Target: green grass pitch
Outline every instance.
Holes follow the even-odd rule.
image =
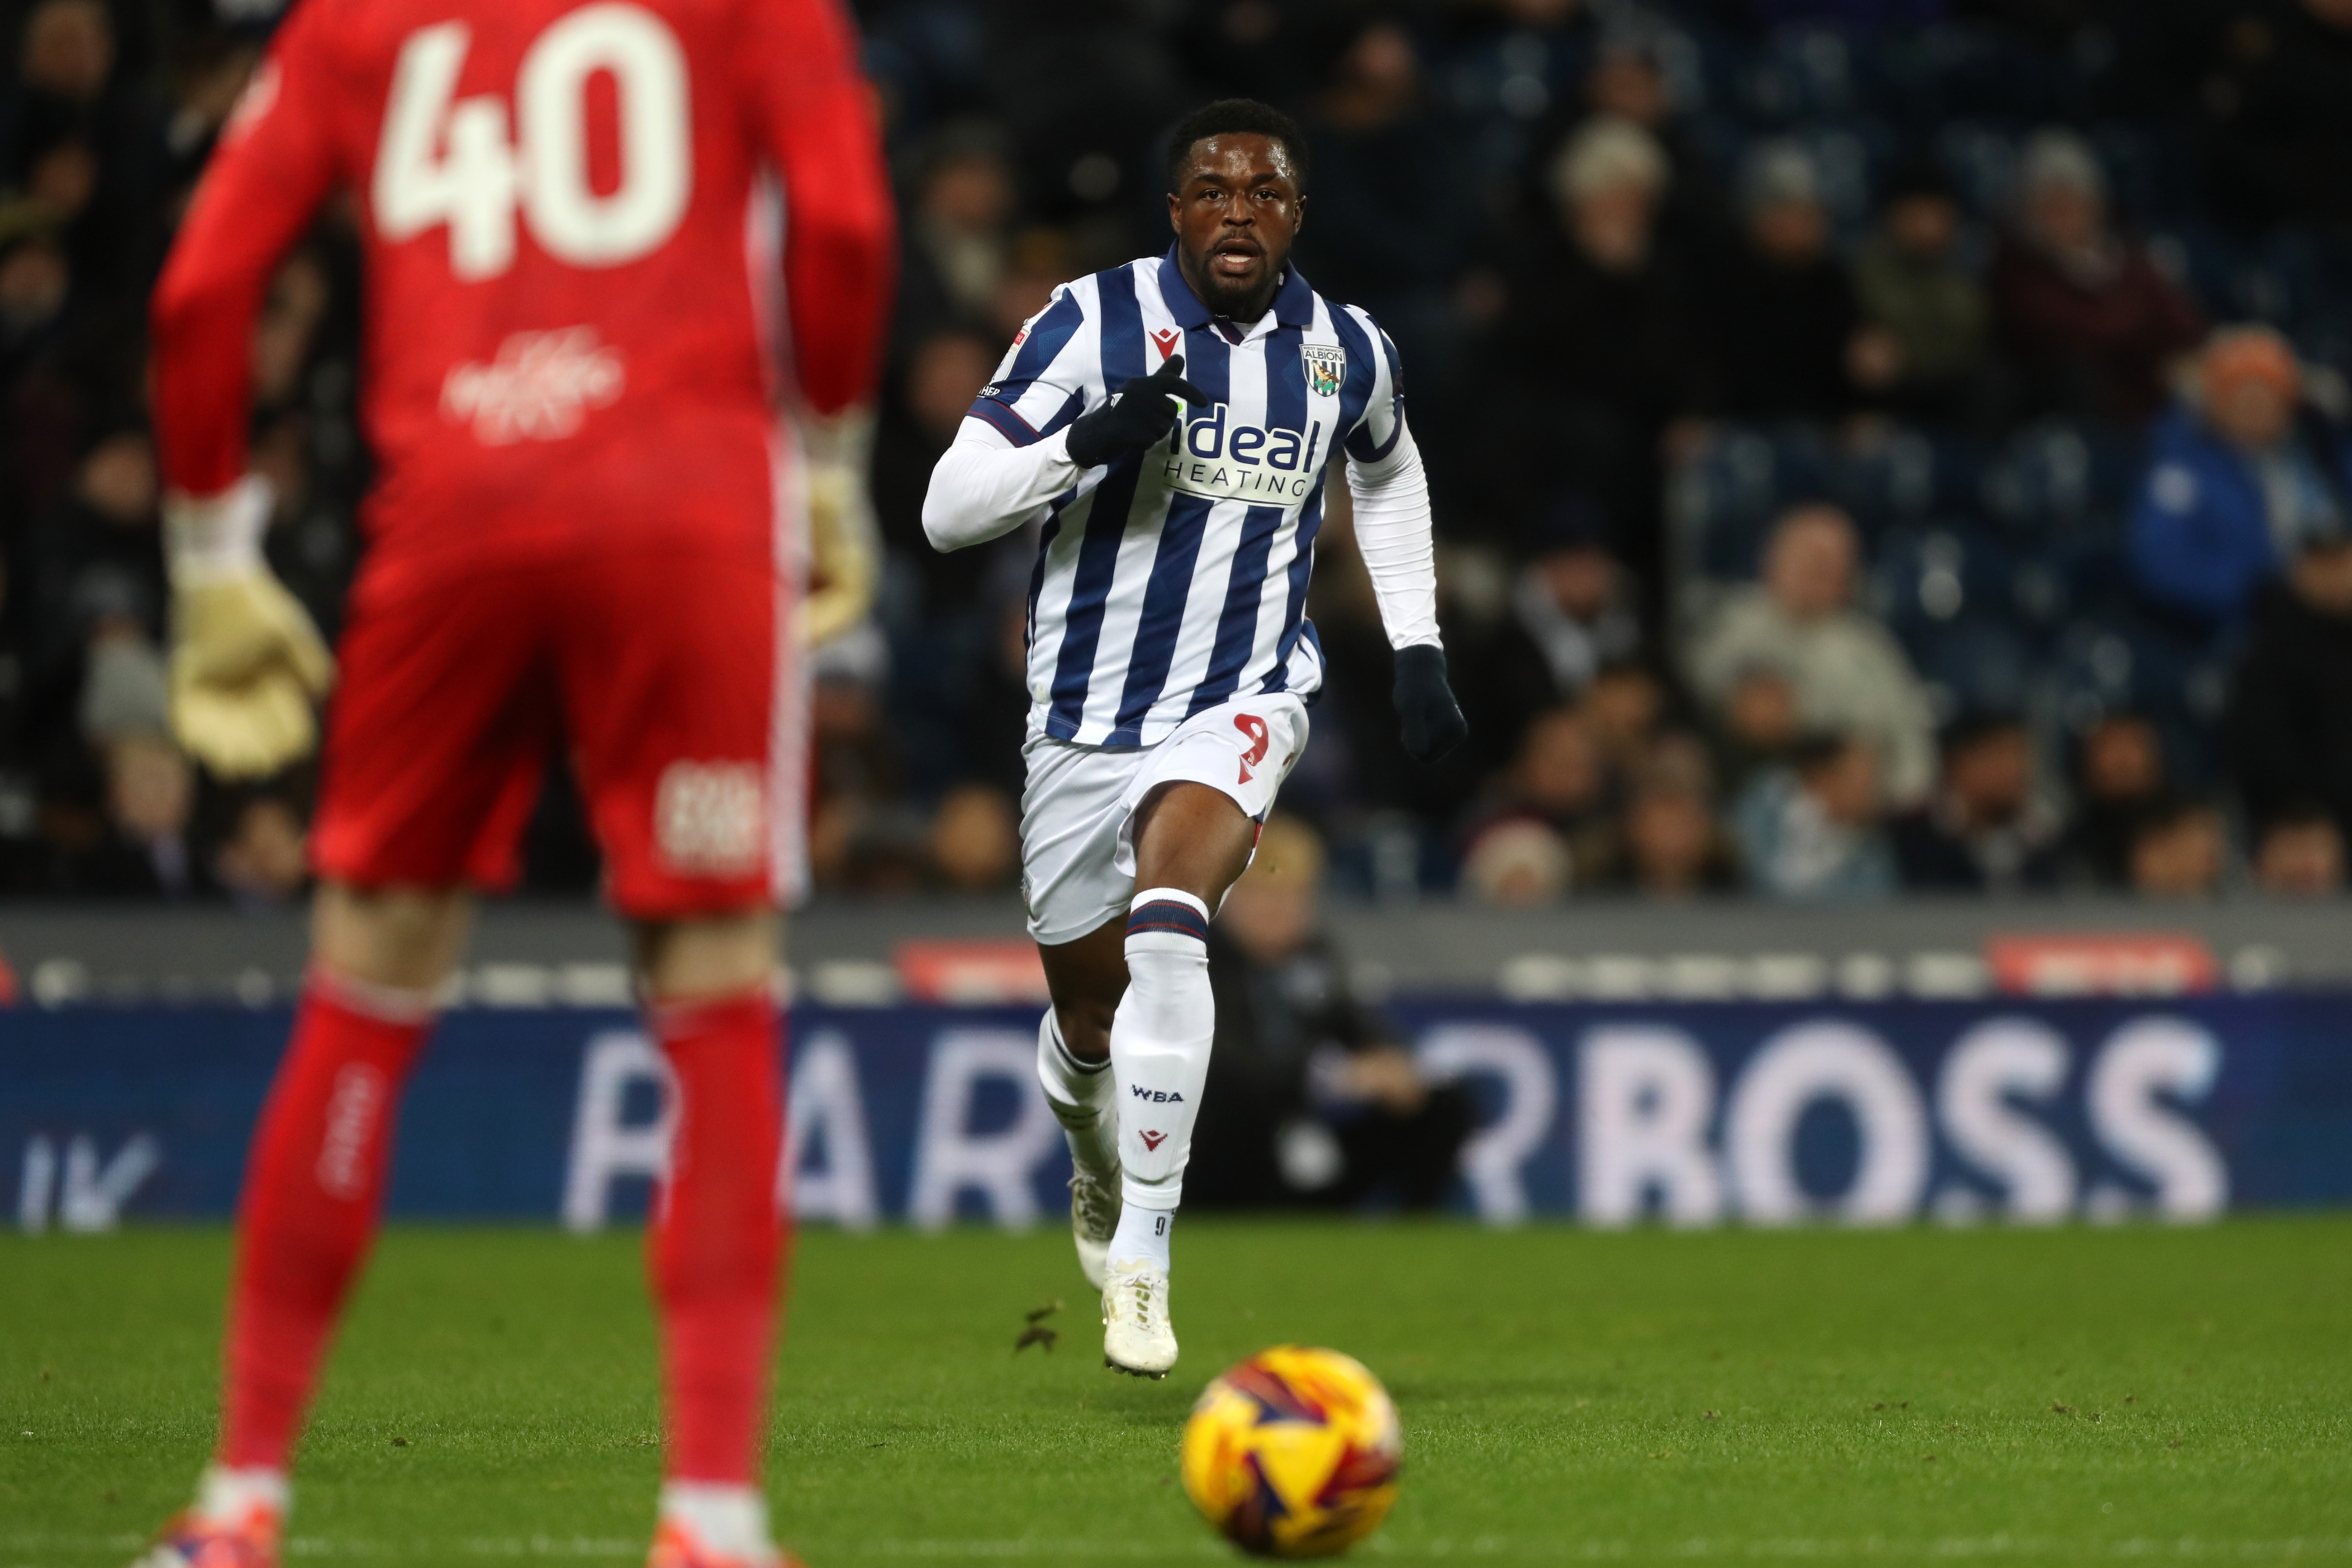
[[[1342,1347],[1382,1373],[1402,1406],[1408,1445],[1402,1501],[1361,1558],[1478,1561],[1899,1560],[2256,1562],[2352,1558],[2352,1216],[2244,1220],[2208,1229],[1590,1234],[1553,1226],[1496,1234],[1456,1226],[1187,1221],[1177,1237],[1180,1372],[1156,1385],[1103,1371],[1095,1313],[1060,1234],[803,1237],[768,1474],[781,1533],[817,1568],[877,1559],[1050,1563],[1214,1563],[1226,1553],[1191,1513],[1175,1481],[1178,1427],[1202,1381],[1244,1352],[1287,1339]],[[634,1237],[401,1228],[383,1239],[301,1452],[290,1559],[441,1566],[527,1558],[630,1563],[642,1553],[658,1464],[651,1332]],[[218,1230],[147,1230],[104,1237],[0,1240],[0,1568],[112,1567],[181,1500],[208,1446],[227,1237]],[[1013,1351],[1026,1311],[1058,1297],[1057,1349]]]

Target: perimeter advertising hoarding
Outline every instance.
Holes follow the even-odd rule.
[[[1494,1224],[1552,1215],[1600,1225],[2160,1217],[2200,1220],[2232,1208],[2352,1201],[2352,995],[2297,993],[2175,1001],[1549,1005],[1404,1001],[1391,1010],[1432,1070],[1468,1082],[1484,1120],[1463,1161],[1462,1207]],[[1035,1008],[803,1008],[795,1013],[787,1186],[803,1218],[841,1224],[1035,1223],[1061,1213],[1067,1157],[1032,1079]],[[247,1135],[290,1022],[283,1010],[78,1007],[0,1014],[0,1209],[24,1229],[103,1230],[127,1217],[220,1217],[231,1212]],[[641,1215],[664,1147],[662,1067],[626,1012],[469,1009],[447,1016],[402,1110],[392,1212],[410,1217],[538,1219],[586,1230]]]

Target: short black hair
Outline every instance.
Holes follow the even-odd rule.
[[[1202,140],[1230,132],[1262,135],[1281,142],[1287,154],[1294,178],[1303,194],[1308,176],[1312,156],[1303,131],[1292,118],[1270,105],[1252,99],[1232,98],[1209,102],[1180,121],[1171,133],[1167,168],[1168,187],[1171,193],[1180,189],[1193,147]]]
[[[2027,730],[2022,715],[2000,706],[1974,706],[1964,709],[1945,724],[1939,736],[1939,749],[1946,757],[1953,756],[1991,738],[2006,738]]]

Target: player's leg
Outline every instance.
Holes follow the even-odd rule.
[[[1273,694],[1234,701],[1193,715],[1151,752],[1128,788],[1116,864],[1132,876],[1122,947],[1129,983],[1115,1009],[1110,1041],[1122,1174],[1122,1215],[1107,1253],[1106,1362],[1118,1370],[1159,1377],[1173,1365],[1178,1349],[1169,1313],[1170,1240],[1206,1077],[1216,1017],[1207,961],[1207,924],[1254,854],[1258,827],[1307,739],[1306,709],[1294,695]]]
[[[1105,1257],[1120,1214],[1120,1179],[1109,1040],[1114,1014],[1128,984],[1123,934],[1133,879],[1118,864],[1121,834],[1131,810],[1128,794],[1144,760],[1142,752],[1079,747],[1038,737],[1027,744],[1022,826],[1023,887],[1030,933],[1037,942],[1053,1004],[1039,1022],[1037,1072],[1046,1099],[1064,1129],[1073,1162],[1070,1219],[1083,1276],[1098,1291],[1104,1285]]]
[[[646,1025],[670,1065],[677,1093],[668,1166],[647,1234],[647,1269],[660,1328],[667,1438],[654,1568],[756,1568],[776,1563],[761,1482],[761,1449],[787,1227],[777,1200],[783,1093],[779,1022],[771,985],[778,956],[771,878],[775,799],[773,705],[782,655],[777,580],[766,552],[667,542],[578,556],[550,574],[568,611],[556,654],[582,792],[605,857],[606,896],[632,921]]]
[[[659,1568],[727,1561],[760,1563],[772,1551],[759,1471],[786,1222],[776,1201],[782,1104],[778,1018],[769,990],[777,952],[775,920],[764,908],[735,914],[640,923],[635,945],[648,1026],[670,1065],[677,1095],[670,1166],[647,1241],[648,1272],[660,1319],[669,1452],[653,1562]]]
[[[1121,1212],[1121,1172],[1118,1146],[1118,1118],[1110,1060],[1110,1034],[1116,1009],[1128,984],[1124,916],[1114,916],[1086,935],[1066,942],[1039,946],[1052,1001],[1039,1024],[1038,1076],[1049,1106],[1063,1127],[1072,1157],[1071,1224],[1083,1273],[1092,1289],[1103,1289],[1108,1251]]]
[[[314,901],[312,963],[289,1041],[253,1137],[240,1204],[226,1342],[220,1447],[192,1509],[168,1529],[146,1561],[169,1567],[228,1552],[237,1562],[268,1563],[290,1501],[288,1462],[337,1319],[377,1227],[398,1099],[431,1026],[434,995],[454,963],[467,930],[467,900],[451,890],[406,889],[366,892],[328,883]]]
[[[1216,1020],[1205,949],[1209,919],[1249,861],[1257,826],[1229,795],[1202,783],[1176,782],[1160,786],[1139,807],[1134,832],[1136,886],[1121,943],[1129,981],[1115,1012],[1109,1048],[1120,1121],[1118,1142],[1122,1171],[1122,1214],[1107,1252],[1105,1361],[1119,1370],[1158,1377],[1172,1367],[1178,1351],[1168,1310],[1171,1236],[1208,1067]]]
[[[496,849],[513,837],[535,796],[536,758],[546,731],[529,718],[527,626],[514,615],[494,573],[421,590],[381,594],[381,578],[362,578],[341,652],[341,680],[330,718],[312,857],[323,880],[312,910],[312,958],[290,1038],[253,1137],[242,1194],[228,1321],[220,1446],[193,1509],[171,1523],[143,1562],[163,1568],[218,1562],[244,1568],[270,1563],[289,1500],[288,1461],[340,1311],[372,1242],[382,1206],[399,1096],[430,1031],[437,993],[458,960],[468,923],[467,882],[499,880]]]

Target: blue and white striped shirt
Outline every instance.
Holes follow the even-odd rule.
[[[1426,560],[1426,500],[1404,423],[1396,349],[1363,310],[1325,300],[1291,269],[1266,315],[1244,331],[1217,321],[1182,279],[1172,251],[1066,284],[1024,330],[968,416],[1015,448],[1048,442],[1128,379],[1148,374],[1172,353],[1184,356],[1184,378],[1210,396],[1166,443],[1085,471],[1066,459],[1040,468],[1040,482],[1013,499],[997,531],[1035,521],[1041,543],[1030,587],[1028,680],[1036,727],[1054,738],[1087,745],[1154,745],[1189,716],[1243,694],[1316,691],[1323,679],[1322,654],[1304,608],[1330,459],[1343,451],[1357,469],[1379,472],[1410,459]],[[951,467],[945,459],[932,487],[936,502]]]

